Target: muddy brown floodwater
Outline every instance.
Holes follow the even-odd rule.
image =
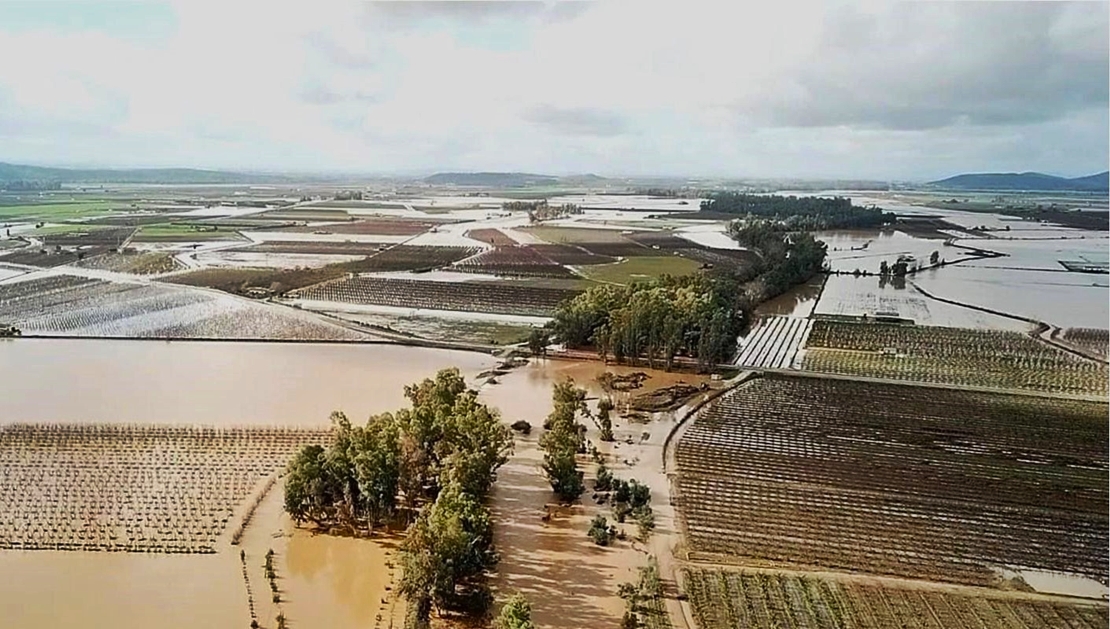
[[[405,405],[401,387],[456,365],[470,381],[497,361],[483,354],[395,346],[19,339],[0,342],[0,422],[86,422],[325,425],[332,410],[342,409],[355,421]],[[96,552],[0,551],[0,608],[4,627],[43,629],[72,626],[181,629],[249,626],[251,619],[239,550],[244,551],[255,612],[261,627],[273,627],[280,611],[293,627],[343,629],[400,626],[405,606],[395,602],[397,537],[379,536],[369,540],[317,535],[294,526],[282,512],[280,482],[259,505],[238,547],[229,545],[226,532],[214,555],[176,555]],[[499,595],[518,589],[531,595],[540,627],[617,627],[623,603],[615,594],[618,583],[632,579],[647,557],[642,546],[625,540],[606,550],[592,544],[585,534],[590,519],[601,510],[589,497],[544,524],[540,517],[553,494],[542,475],[537,431],[517,443],[515,454],[499,475],[492,506],[497,519],[497,543],[503,558],[494,582]],[[538,428],[551,408],[551,386],[568,375],[596,396],[600,391],[595,379],[602,371],[652,373],[643,391],[680,382],[700,383],[705,377],[546,359],[515,370],[482,389],[482,399],[501,410],[506,423],[525,418]],[[615,419],[617,444],[601,444],[618,476],[647,481],[657,502],[666,494],[659,445],[669,426],[664,423],[642,424]],[[275,604],[262,568],[268,549],[274,549],[279,598]],[[657,512],[660,540],[671,528],[669,510],[661,504]],[[628,394],[617,394],[618,405],[627,401]]]
[[[402,387],[433,375],[439,369],[456,365],[468,379],[497,363],[495,358],[479,353],[384,345],[305,344],[214,342],[168,342],[121,340],[20,339],[0,341],[0,423],[24,422],[169,423],[221,425],[326,425],[332,410],[344,410],[353,421],[405,405]]]
[[[548,523],[541,519],[548,505],[556,506],[554,495],[542,472],[542,453],[537,440],[544,418],[552,410],[551,385],[569,375],[593,397],[603,393],[595,379],[606,370],[621,374],[642,370],[652,376],[636,394],[681,382],[697,384],[707,381],[705,376],[543,359],[503,376],[499,385],[483,387],[482,400],[500,409],[506,422],[524,419],[535,427],[528,437],[517,436],[514,455],[498,473],[492,496],[496,545],[501,558],[493,584],[498,599],[519,591],[531,600],[536,626],[551,629],[618,628],[625,603],[615,594],[620,583],[635,580],[637,568],[646,564],[649,549],[658,555],[669,551],[674,538],[673,510],[667,502],[667,481],[662,468],[663,456],[662,443],[674,422],[674,413],[665,413],[646,423],[626,420],[614,413],[614,443],[600,443],[596,428],[586,420],[588,437],[604,455],[608,466],[618,478],[639,480],[651,487],[657,527],[648,547],[633,539],[638,531],[632,523],[621,525],[629,537],[606,548],[595,545],[586,535],[591,518],[600,513],[614,522],[609,507],[595,504],[588,489],[575,506],[557,508]],[[593,488],[593,464],[586,464],[586,485]],[[619,411],[627,401],[629,394],[615,395]],[[589,401],[590,407],[596,411],[596,400]]]

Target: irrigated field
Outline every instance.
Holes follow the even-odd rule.
[[[364,276],[316,285],[293,293],[293,297],[308,300],[397,307],[401,308],[447,310],[533,316],[550,316],[561,301],[575,295],[577,291],[553,288],[513,286],[497,282],[449,282],[409,280]]]
[[[893,628],[950,629],[975,627],[981,629],[1100,629],[1107,626],[1107,607],[1100,604],[1078,604],[986,596],[935,589],[907,589],[848,581],[840,582],[825,579],[748,571],[688,569],[684,574],[688,596],[700,629],[730,629],[740,627],[755,629],[794,627],[810,629],[886,629]]]
[[[759,322],[749,334],[739,352],[735,364],[739,366],[761,368],[793,368],[800,349],[804,344],[813,324],[813,320],[793,317],[774,316],[765,318]]]
[[[231,522],[234,511],[304,445],[326,441],[327,430],[271,428],[222,428],[36,424],[4,426],[0,430],[0,547],[30,550],[92,550],[185,553],[212,553],[218,537]]]
[[[1106,582],[1108,542],[1107,405],[1103,403],[860,382],[837,378],[767,375],[744,384],[705,407],[677,445],[677,498],[693,557],[730,555],[749,561],[812,566],[983,585],[996,584],[994,565],[1067,572]]]
[[[834,373],[926,382],[1084,394],[1106,394],[1108,379],[1107,366],[1059,350],[1021,333],[997,331],[871,323],[854,323],[816,320],[808,337],[803,365],[805,369]]]

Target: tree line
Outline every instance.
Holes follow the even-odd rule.
[[[784,223],[770,220],[733,221],[729,224],[727,233],[742,246],[759,254],[760,260],[745,271],[752,284],[748,286],[749,303],[758,303],[779,295],[799,284],[806,282],[823,268],[827,250],[825,243],[816,239],[810,232],[796,231]]]
[[[321,528],[363,532],[398,521],[409,524],[401,551],[402,578],[398,589],[409,602],[409,615],[415,626],[427,626],[432,610],[482,613],[493,601],[484,577],[499,559],[493,547],[492,521],[484,503],[498,470],[511,452],[513,438],[496,411],[477,400],[477,392],[467,388],[457,368],[439,371],[434,378],[404,388],[411,407],[371,417],[364,426],[353,425],[343,413],[333,413],[334,439],[330,446],[306,446],[289,465],[285,487],[285,509],[298,524],[309,522]]]
[[[723,272],[690,275],[678,278],[666,276],[654,281],[623,286],[608,285],[596,286],[562,303],[556,310],[550,329],[556,338],[571,348],[593,347],[603,359],[612,356],[617,362],[644,357],[651,367],[672,368],[677,356],[691,357],[705,369],[726,360],[734,349],[736,339],[747,319],[749,302],[738,277]]]
[[[62,185],[60,181],[34,180],[19,179],[19,180],[0,181],[0,190],[12,192],[49,191],[54,191],[61,190]]]
[[[781,222],[791,231],[813,231],[829,229],[877,227],[895,222],[895,215],[874,207],[862,207],[853,205],[851,199],[843,197],[804,197],[754,194],[735,192],[720,192],[701,202],[700,211],[743,216],[750,219],[765,219]]]

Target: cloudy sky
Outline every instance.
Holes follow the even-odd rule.
[[[692,2],[518,3],[185,0],[141,3],[43,0],[0,0],[0,160],[50,165],[173,166],[267,170],[397,173],[442,170],[517,170],[559,174],[838,177],[924,180],[967,171],[1041,171],[1073,177],[1107,169],[1110,126],[1107,2],[761,3]]]

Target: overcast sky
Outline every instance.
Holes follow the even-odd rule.
[[[787,2],[434,3],[274,2],[188,0],[134,3],[0,0],[0,160],[48,165],[153,166],[392,173],[443,170],[509,170],[564,174],[867,178],[925,180],[968,171],[1040,171],[1075,177],[1107,169],[1110,129],[1108,3],[801,3]]]

